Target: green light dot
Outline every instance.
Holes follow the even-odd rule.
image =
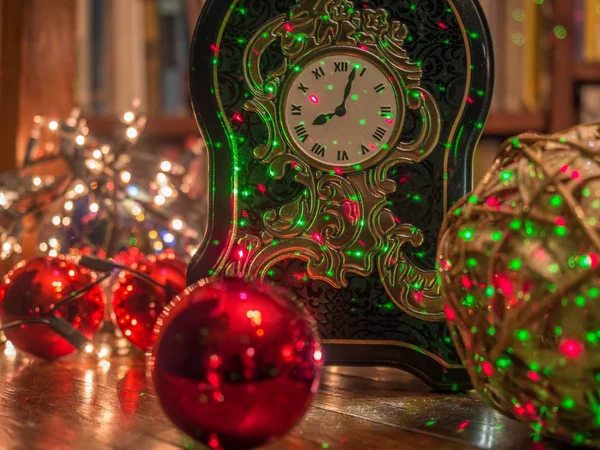
[[[502,232],[498,231],[492,233],[492,240],[497,242],[498,241],[502,238]]]
[[[594,343],[596,343],[598,339],[598,338],[594,332],[589,332],[591,333],[587,333],[586,338],[589,342]]]
[[[356,100],[354,101],[358,100],[359,96],[358,98],[358,95],[355,94],[351,96],[352,100]]]
[[[564,399],[562,403],[562,406],[567,409],[571,409],[575,407],[575,401],[571,398],[568,397]]]
[[[495,328],[494,327],[490,327],[488,330],[488,334],[491,336],[494,336],[496,332]]]
[[[467,267],[472,268],[476,267],[478,263],[477,264],[477,259],[473,258],[469,258],[466,263]]]
[[[473,204],[477,204],[478,199],[477,196],[471,195],[468,199],[468,203]]]
[[[567,235],[567,228],[563,226],[556,226],[554,229],[555,234],[556,234],[561,237],[563,237]]]
[[[500,177],[503,181],[507,181],[511,179],[513,176],[513,172],[511,171],[503,171],[502,173],[501,171]]]
[[[562,197],[559,195],[554,195],[550,200],[550,204],[554,207],[560,207],[562,204]]]
[[[334,89],[333,88],[333,85],[329,85],[326,87],[330,90]]]
[[[530,365],[530,369],[535,372],[536,372],[540,370],[540,365],[538,363],[534,362],[533,361]]]
[[[485,294],[489,297],[495,296],[494,295],[495,293],[495,289],[491,286],[487,286],[485,290]]]
[[[564,26],[560,25],[558,25],[554,27],[554,30],[553,30],[556,37],[561,40],[566,38],[567,36],[567,30]]]
[[[515,259],[511,261],[509,265],[509,269],[514,270],[516,271],[520,269],[522,265],[521,261],[519,259]]]
[[[472,307],[475,302],[475,298],[473,295],[469,294],[467,294],[463,302],[462,301],[463,305],[470,307],[471,305]]]
[[[529,340],[530,336],[529,332],[527,330],[521,329],[522,330],[518,330],[515,334],[518,340],[522,341],[526,341]]]
[[[366,120],[362,119],[361,119],[359,123],[361,124],[359,125],[364,125],[366,124]]]
[[[561,336],[563,331],[561,326],[556,326],[554,331],[557,336]]]
[[[512,361],[511,360],[511,359],[506,357],[502,357],[498,359],[496,363],[499,368],[506,368],[510,366]]]
[[[594,298],[594,299],[598,297],[600,293],[599,289],[597,288],[590,288],[588,291],[588,295],[590,298]]]
[[[459,232],[459,236],[463,239],[467,241],[468,241],[472,240],[474,233],[472,229],[466,229]]]
[[[585,297],[581,295],[577,295],[575,298],[575,304],[580,307],[584,307],[586,303]]]

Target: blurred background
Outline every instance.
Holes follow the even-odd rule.
[[[132,107],[132,99],[140,99],[140,105],[134,114],[147,114],[147,119],[135,142],[136,152],[181,164],[193,172],[195,179],[178,185],[197,202],[204,204],[206,161],[203,147],[189,103],[187,57],[192,33],[205,0],[0,0],[0,173],[22,167],[26,158],[35,160],[57,151],[57,140],[40,138],[31,146],[34,117],[61,120],[73,115],[73,107],[79,107],[86,119],[81,128],[101,142],[110,140],[123,131],[123,117]],[[482,177],[502,142],[511,136],[524,131],[554,132],[578,123],[600,119],[600,0],[481,0],[492,31],[496,58],[496,85],[490,114],[477,150],[473,171],[475,182]],[[60,161],[51,160],[46,164],[36,165],[35,169],[56,176],[63,170]],[[155,206],[162,206],[162,194],[153,192]],[[179,161],[186,152],[199,157],[192,165],[189,158]],[[194,227],[201,223],[203,218],[194,218]],[[399,0],[408,4],[419,0]],[[169,190],[161,184],[158,191]]]

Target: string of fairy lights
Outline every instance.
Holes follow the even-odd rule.
[[[189,195],[199,174],[189,172],[186,167],[193,159],[201,156],[201,145],[185,149],[179,162],[144,153],[133,154],[147,123],[147,117],[140,112],[140,103],[136,101],[121,117],[122,130],[113,142],[105,142],[92,135],[80,109],[74,109],[66,120],[62,121],[36,115],[25,155],[24,169],[28,169],[59,158],[66,163],[70,172],[65,177],[45,176],[16,177],[12,172],[0,180],[0,217],[11,223],[1,233],[0,259],[17,261],[23,251],[20,223],[23,217],[34,212],[52,212],[41,222],[37,253],[54,257],[73,248],[73,234],[79,234],[76,240],[80,247],[89,247],[111,257],[126,246],[137,246],[144,240],[144,253],[158,253],[173,248],[181,257],[188,258],[195,253],[201,240],[202,207],[194,207],[197,200]],[[115,242],[115,230],[106,230],[102,238],[108,242],[95,242],[80,231],[88,229],[94,222],[109,221],[108,228],[144,228],[144,237],[139,230],[119,242]],[[28,195],[49,192],[54,204],[37,204],[24,208],[22,200]],[[54,145],[41,139],[49,132]]]

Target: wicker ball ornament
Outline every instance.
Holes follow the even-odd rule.
[[[446,314],[454,340],[474,385],[482,395],[500,411],[530,425],[538,436],[547,435],[566,441],[600,448],[600,230],[600,133],[598,124],[574,128],[558,135],[523,134],[505,143],[492,167],[471,195],[466,196],[449,212],[440,235],[438,262],[443,288]]]

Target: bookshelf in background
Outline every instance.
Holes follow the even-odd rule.
[[[108,117],[115,117],[127,109],[134,97],[141,100],[143,110],[156,119],[152,128],[157,131],[164,130],[170,134],[175,134],[175,130],[189,131],[185,124],[189,121],[174,121],[174,117],[191,117],[188,84],[188,56],[191,37],[204,0],[77,0],[77,53],[76,98],[79,105],[90,115],[99,117],[98,123],[105,126],[111,123]],[[166,126],[156,125],[163,117],[167,124],[181,124],[173,130]]]

